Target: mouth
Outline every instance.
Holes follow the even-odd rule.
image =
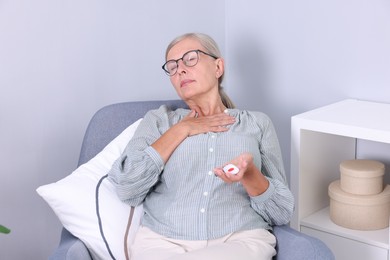
[[[194,80],[186,79],[185,79],[180,82],[180,86],[181,88],[186,86],[191,83],[195,81]]]

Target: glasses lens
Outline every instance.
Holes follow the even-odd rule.
[[[198,52],[196,51],[191,51],[187,53],[183,56],[183,62],[186,66],[191,67],[196,65],[198,61]]]
[[[167,73],[168,71],[169,75],[172,75],[176,73],[177,69],[177,62],[175,61],[168,61],[165,65],[165,69]]]

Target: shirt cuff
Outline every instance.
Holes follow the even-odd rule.
[[[160,171],[161,172],[164,168],[164,162],[159,153],[151,146],[149,146],[144,150],[146,154],[148,154],[151,158],[155,164],[156,166]]]
[[[266,201],[271,198],[275,191],[275,187],[273,183],[271,182],[269,178],[267,178],[269,182],[269,186],[267,190],[261,194],[257,196],[253,196],[249,197],[257,204],[258,203],[262,203]]]

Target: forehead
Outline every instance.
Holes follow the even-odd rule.
[[[195,39],[191,38],[186,38],[179,42],[174,45],[170,50],[167,55],[167,60],[176,59],[178,59],[182,57],[184,53],[185,53],[191,50],[203,49],[203,48],[199,41]]]

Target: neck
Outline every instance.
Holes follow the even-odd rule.
[[[214,100],[197,101],[198,102],[191,101],[187,101],[187,103],[190,109],[196,111],[198,114],[198,116],[208,116],[220,113],[222,113],[226,108],[223,104],[221,99],[218,95],[218,99]]]

